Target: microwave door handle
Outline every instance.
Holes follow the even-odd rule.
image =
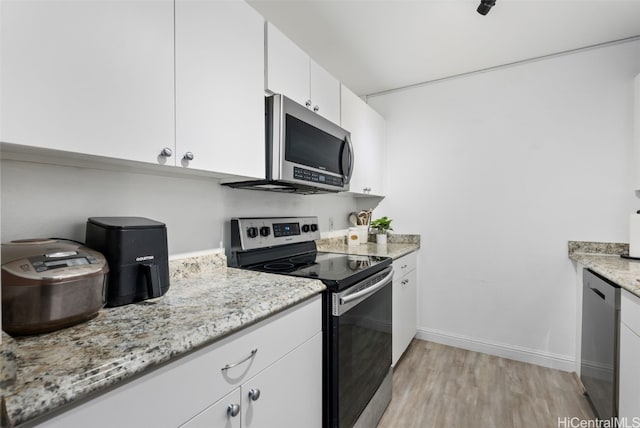
[[[345,152],[343,152],[343,161],[342,159],[343,167],[343,171],[348,170],[347,174],[344,174],[344,178],[345,184],[349,184],[352,175],[354,164],[354,155],[353,146],[350,135],[345,136],[345,140],[348,146],[348,164],[345,168]]]

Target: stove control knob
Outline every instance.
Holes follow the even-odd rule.
[[[264,226],[260,228],[260,235],[264,237],[266,237],[270,235],[270,227],[266,226]]]
[[[310,228],[311,227],[307,224],[304,224],[302,227],[302,232],[307,233],[309,232]]]
[[[247,228],[247,234],[249,238],[256,238],[258,235],[258,228],[256,227],[251,227]]]
[[[316,224],[311,224],[310,227],[312,232],[316,232],[318,229],[318,225]]]

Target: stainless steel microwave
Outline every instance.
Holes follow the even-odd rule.
[[[348,191],[354,164],[354,153],[349,132],[307,108],[280,94],[265,97],[266,165],[266,179],[262,180],[225,184],[232,187],[306,194]]]

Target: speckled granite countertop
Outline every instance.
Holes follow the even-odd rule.
[[[617,284],[624,289],[637,296],[640,297],[640,261],[621,258],[620,254],[628,254],[628,244],[583,242],[579,241],[569,241],[569,255],[570,259],[590,269]]]
[[[379,246],[374,242],[369,242],[365,244],[350,246],[346,244],[346,237],[342,237],[323,239],[316,241],[318,251],[340,253],[358,255],[368,255],[388,257],[396,259],[415,251],[420,248],[420,235],[402,235],[390,234],[388,237],[388,243],[384,246]],[[370,239],[374,239],[375,235],[370,235]]]
[[[98,316],[89,322],[48,334],[12,339],[3,334],[0,350],[0,364],[15,364],[15,373],[1,373],[0,385],[2,394],[2,427],[17,425],[64,405],[105,390],[123,380],[190,351],[200,348],[323,291],[325,287],[320,281],[227,268],[223,253],[170,262],[171,280],[170,290],[162,297],[137,304],[101,310]]]

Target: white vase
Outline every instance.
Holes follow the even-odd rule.
[[[382,246],[386,246],[387,244],[387,234],[381,233],[383,234],[377,234],[376,237],[377,245]]]

